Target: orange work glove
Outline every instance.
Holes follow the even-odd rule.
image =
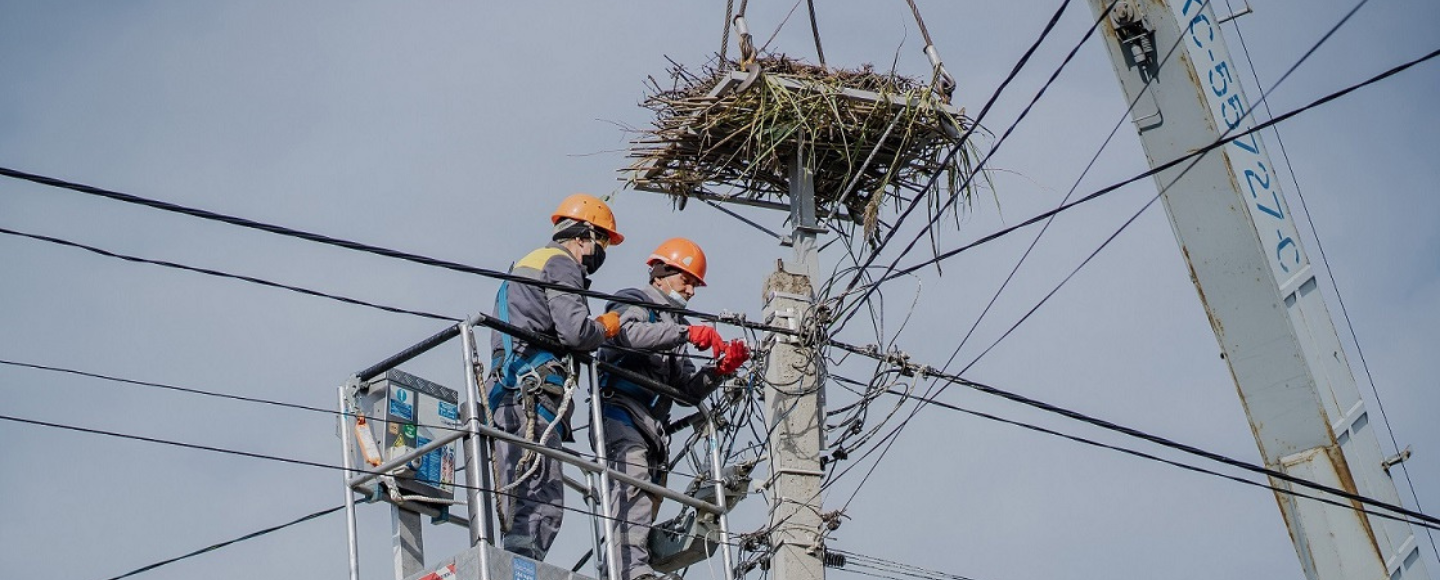
[[[724,340],[713,327],[702,325],[690,325],[687,332],[689,342],[697,348],[701,350],[714,350],[714,356],[720,356],[722,350],[725,346]]]
[[[607,339],[612,338],[619,334],[621,328],[620,323],[620,316],[618,312],[614,311],[609,311],[596,317],[595,321],[602,325],[604,329],[604,334]]]
[[[750,352],[746,343],[741,339],[735,339],[724,345],[723,352],[717,361],[716,366],[717,373],[724,376],[733,374],[739,367],[749,360],[750,356]]]

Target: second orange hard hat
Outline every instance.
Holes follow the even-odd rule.
[[[672,238],[661,243],[646,261],[647,265],[653,266],[659,262],[688,274],[695,278],[700,286],[704,286],[707,267],[706,257],[702,249],[691,240],[683,238]]]

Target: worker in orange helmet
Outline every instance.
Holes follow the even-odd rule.
[[[742,339],[726,342],[712,326],[689,324],[684,317],[672,310],[612,302],[607,305],[607,314],[619,313],[620,333],[608,339],[598,355],[601,360],[670,386],[697,399],[705,398],[750,358],[749,349]],[[667,474],[668,438],[665,429],[674,400],[654,393],[617,375],[601,372],[598,377],[601,390],[606,453],[611,467],[632,476],[663,485]],[[699,246],[686,238],[673,238],[662,243],[648,258],[649,285],[620,291],[617,296],[659,306],[685,308],[698,287],[704,286],[708,260]],[[661,498],[616,481],[609,498],[617,520],[610,536],[620,542],[619,562],[622,580],[646,580],[657,576],[650,564],[648,538]],[[685,354],[686,344],[714,352],[714,362],[700,369]]]
[[[573,194],[562,201],[552,216],[552,242],[526,255],[513,265],[509,273],[559,288],[550,288],[510,281],[502,283],[495,301],[494,317],[529,332],[550,337],[570,351],[595,351],[607,337],[614,337],[620,331],[619,314],[607,313],[592,319],[584,296],[563,290],[589,288],[589,276],[604,264],[607,247],[623,243],[613,213],[605,202],[588,194]],[[492,373],[487,381],[488,405],[496,428],[559,449],[562,440],[573,440],[569,421],[578,369],[565,353],[551,352],[499,331],[492,333]],[[563,480],[560,462],[511,444],[495,442],[501,500],[508,506],[499,513],[504,547],[515,554],[543,561],[560,527],[563,513]]]

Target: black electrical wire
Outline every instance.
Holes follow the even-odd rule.
[[[186,265],[168,261],[145,258],[113,252],[96,247],[54,237],[23,232],[6,228],[0,226],[0,234],[16,236],[84,250],[99,255],[131,262],[148,264],[198,273],[224,278],[239,280],[268,287],[282,289],[302,294],[380,310],[393,313],[405,314],[430,319],[451,322],[460,322],[459,318],[435,313],[389,306],[340,295],[327,293],[249,276],[234,274],[207,268]]]
[[[1016,118],[980,161],[958,187],[962,191],[970,185],[977,174],[981,174],[989,161],[999,150],[1018,126],[1027,116],[1106,18],[1116,3],[1111,2],[1065,57]],[[953,194],[930,220],[886,267],[881,276],[883,282],[886,275],[894,271],[896,266],[937,223],[959,197]],[[898,229],[898,225],[924,196],[920,195],[916,199],[889,232],[892,236]],[[928,191],[938,181],[939,173],[933,174],[923,191]],[[869,298],[875,287],[872,284],[856,302],[862,302]],[[878,255],[880,248],[876,248],[867,259],[867,268]],[[840,328],[848,323],[858,311],[852,311],[840,324]],[[1057,12],[1048,26],[1053,27],[1061,14]],[[1179,41],[1165,57],[1166,61],[1179,45]],[[853,288],[859,278],[855,278],[847,288],[847,292]]]
[[[911,370],[923,377],[929,377],[971,388],[983,393],[995,396],[1107,430],[1244,470],[1263,475],[1340,497],[1398,513],[1435,525],[1440,525],[1439,518],[1336,488],[1316,483],[1265,467],[1236,459],[1136,429],[1111,422],[982,383],[939,371],[929,367],[909,365]],[[866,356],[874,356],[868,353],[862,353]]]
[[[192,443],[117,432],[0,414],[0,421],[37,426],[149,443],[217,453],[323,469],[343,471],[356,475],[390,475],[356,467],[348,468],[342,466],[306,460]],[[455,489],[473,490],[522,499],[518,494],[456,482],[449,484]],[[567,506],[557,506],[564,510],[614,522],[623,521],[617,517],[607,517],[602,514]],[[414,475],[393,475],[396,480],[409,481],[420,481]],[[657,529],[659,524],[642,524],[638,522],[627,522],[633,525]],[[684,534],[698,539],[718,542],[720,541],[693,534]],[[671,530],[666,533],[678,533]],[[732,546],[737,544],[732,540]]]
[[[1006,424],[1088,445],[1109,450],[1203,474],[1218,477],[1246,485],[1252,486],[1353,510],[1378,517],[1415,524],[1428,529],[1440,529],[1440,523],[1421,522],[1387,513],[1379,512],[1336,500],[1303,493],[1295,490],[1254,481],[1132,449],[1064,433],[1036,425],[1001,417],[991,414],[962,407],[927,397],[913,395],[887,388],[887,393],[904,398],[1000,423]]]
[[[453,322],[462,322],[461,318],[428,312],[390,306],[250,276],[235,274],[203,267],[192,266],[168,261],[152,259],[123,254],[84,244],[50,236],[28,233],[0,227],[0,234],[11,235],[84,250],[103,256],[138,263],[143,263],[218,277],[243,281],[268,287],[287,290],[309,296],[323,298],[399,314],[406,314],[423,318]],[[653,354],[653,351],[616,345],[606,345],[606,347],[626,352]],[[693,355],[686,353],[664,353],[666,357],[679,358],[710,358],[703,355]]]
[[[1107,238],[1063,279],[996,340],[956,374],[963,374],[975,365],[1026,321],[1114,240],[1189,172],[1203,158],[1203,154],[1181,169],[1179,174],[1166,185]],[[1334,25],[1295,63],[1289,68],[1271,88],[1261,95],[1260,103],[1266,102],[1268,96],[1341,28],[1369,0],[1360,0],[1343,18]],[[868,479],[895,441],[893,439],[888,441],[880,457],[861,481]],[[959,346],[940,371],[944,372],[958,354]],[[1250,116],[1255,109],[1251,108],[1245,112],[1233,127]],[[927,390],[927,395],[937,395],[945,390],[946,385],[937,390],[933,388]],[[897,437],[905,422],[890,432],[889,437]],[[923,405],[919,405],[910,413],[912,418]]]
[[[921,567],[876,557],[834,548],[829,548],[826,552],[844,556],[845,561],[843,565],[834,567],[841,570],[848,570],[860,574],[873,575],[859,570],[851,570],[852,567],[873,570],[877,572],[890,572],[924,580],[974,580],[965,576],[927,569]]]
[[[998,230],[975,241],[901,269],[881,278],[874,284],[880,284],[914,272],[999,238],[1122,188],[1128,185],[1170,169],[1186,161],[1275,125],[1411,68],[1440,56],[1440,48],[1378,74],[1370,78],[1332,93],[1244,131],[1221,139],[1185,155],[1145,171],[1132,177],[1095,191],[1075,201],[1037,215],[1015,225]]]
[[[1034,54],[1051,33],[1070,4],[1070,0],[1062,0],[1059,6],[1036,39],[1023,54],[983,106],[964,133],[957,140],[957,144],[938,166],[947,166],[961,150],[976,129],[980,127],[988,113],[1009,85],[1027,65]],[[847,294],[854,289],[860,278],[868,269],[884,248],[894,237],[905,220],[924,201],[925,195],[937,182],[940,173],[936,173],[899,216],[894,225],[887,230],[886,234],[871,252],[863,264],[859,266],[857,274],[850,282],[842,294]],[[1102,20],[1098,18],[1084,38],[1088,37]],[[1113,0],[1104,12],[1108,13],[1115,3]],[[1054,74],[1060,73],[1058,68]]]
[[[164,211],[271,233],[336,247],[443,269],[592,298],[655,309],[704,320],[746,328],[788,335],[794,333],[788,329],[759,324],[732,316],[706,313],[667,305],[659,305],[632,298],[542,281],[517,275],[422,255],[367,244],[186,206],[26,172],[0,166],[0,175],[16,179]]]
[[[393,422],[382,417],[371,417],[360,414],[288,402],[244,396],[228,393],[120,377],[68,368],[9,360],[0,359],[0,365],[10,366],[78,376],[106,381],[236,401],[268,405],[277,407],[323,414],[345,418],[363,418],[367,421],[383,424]],[[402,424],[447,432],[468,432],[468,428],[452,426],[403,421]],[[576,456],[592,459],[599,459],[595,454],[568,448],[564,450]],[[644,467],[649,465],[623,461],[612,457],[609,461],[631,466]],[[699,477],[694,474],[671,470],[671,473],[691,478]]]
[[[343,510],[345,505],[341,505],[311,513],[286,523],[258,530],[227,541],[217,543],[183,555],[153,563],[117,576],[112,577],[106,580],[119,580],[136,575],[229,546],[253,539]]]

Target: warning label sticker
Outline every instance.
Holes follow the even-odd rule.
[[[455,580],[457,577],[455,573],[455,564],[450,564],[420,578],[419,580]]]
[[[414,420],[414,395],[411,391],[401,388],[391,388],[389,396],[388,412],[392,419]]]
[[[535,562],[517,556],[513,560],[513,580],[536,580],[537,570]]]

